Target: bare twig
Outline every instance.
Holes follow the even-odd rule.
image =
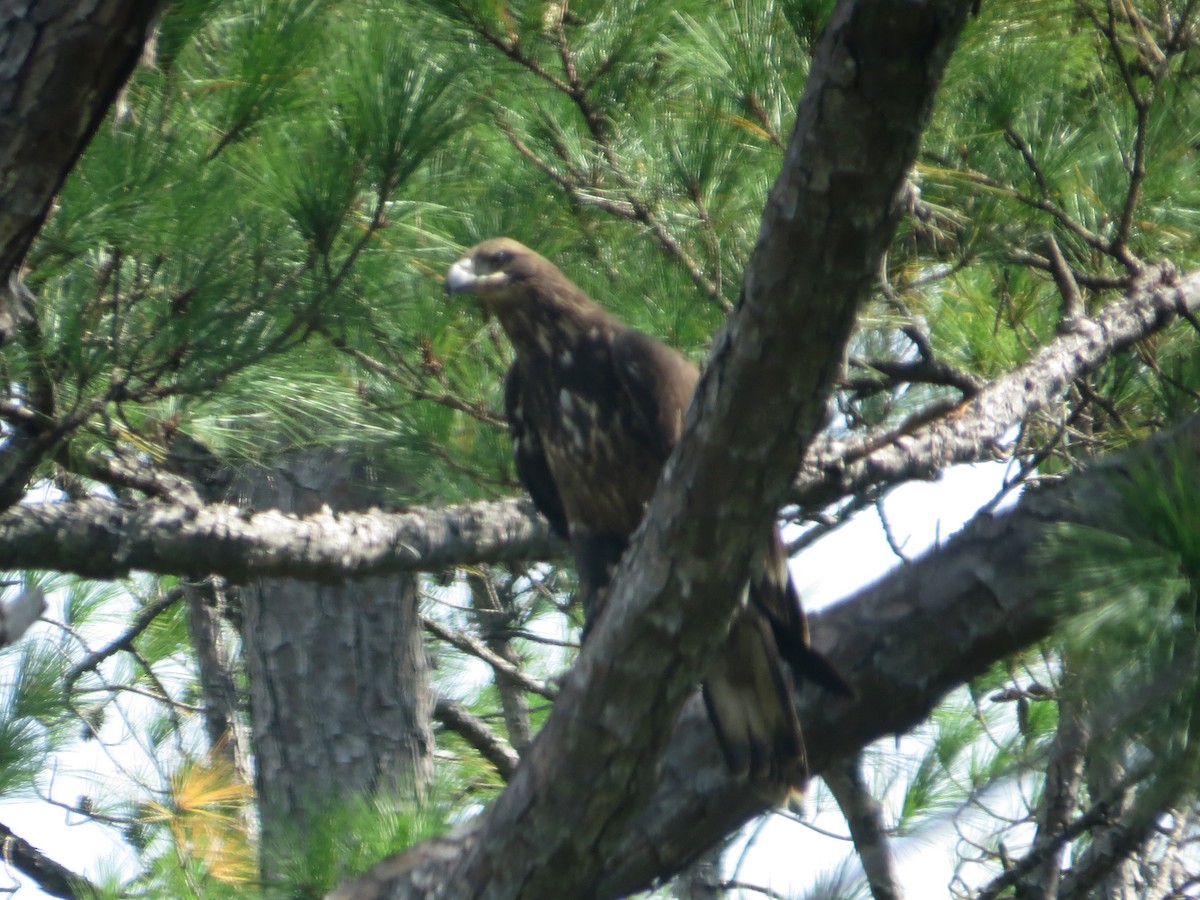
[[[509,676],[526,690],[552,700],[557,696],[557,691],[547,684],[530,676],[512,663],[493,652],[481,641],[466,633],[449,628],[427,617],[421,617],[421,624],[425,630],[460,650],[481,660],[497,671]]]
[[[434,718],[443,725],[458,734],[494,766],[503,780],[508,781],[516,769],[520,758],[510,744],[488,727],[484,721],[468,711],[458,703],[447,698],[437,698],[433,712]]]
[[[141,609],[124,632],[104,647],[90,653],[67,672],[64,677],[65,690],[69,693],[80,676],[85,672],[94,670],[105,660],[119,652],[132,650],[136,639],[153,623],[155,619],[185,596],[185,587],[177,586],[164,593],[161,597]]]

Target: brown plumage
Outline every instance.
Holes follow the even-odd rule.
[[[576,563],[586,623],[591,624],[602,610],[613,569],[642,518],[663,466],[681,433],[683,416],[699,376],[695,366],[672,348],[620,322],[581,291],[550,262],[512,239],[498,238],[480,244],[452,266],[446,278],[446,292],[472,291],[499,321],[514,348],[515,360],[506,378],[505,403],[518,476],[556,532],[568,540]],[[783,660],[796,674],[843,692],[846,687],[823,659],[809,648],[806,623],[777,532],[752,565],[746,610],[736,619],[703,684],[703,696],[728,765],[739,776],[791,786],[801,785],[807,775],[803,741]]]

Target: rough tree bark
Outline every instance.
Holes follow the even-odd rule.
[[[56,194],[142,55],[143,47],[164,4],[162,0],[71,0],[52,3],[5,0],[0,6],[0,126],[6,138],[0,145],[0,194],[6,199],[0,211],[0,284],[8,284],[45,219]]]
[[[262,843],[261,858],[265,877],[273,877],[280,848],[302,846],[312,823],[339,802],[376,795],[401,801],[421,796],[432,775],[432,713],[434,701],[418,611],[419,588],[413,573],[323,584],[286,578],[258,578],[241,591],[244,653],[250,689],[251,729]],[[326,506],[344,510],[360,509],[372,503],[379,489],[370,483],[367,464],[336,451],[303,451],[275,461],[269,468],[241,470],[231,487],[245,506],[305,514]]]
[[[62,184],[140,58],[146,40],[162,6],[162,0],[69,0],[57,3],[0,1],[0,131],[5,137],[0,143],[0,306],[0,346],[17,335],[35,340],[23,309],[28,297],[19,283],[18,269]],[[35,468],[62,437],[53,426],[53,393],[43,385],[28,385],[30,416],[11,423],[0,460],[0,510],[19,501]]]

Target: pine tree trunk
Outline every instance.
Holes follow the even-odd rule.
[[[244,784],[249,784],[252,779],[253,766],[247,720],[244,714],[244,692],[238,688],[237,673],[240,661],[240,644],[226,622],[228,607],[236,593],[214,583],[214,578],[207,583],[185,586],[189,639],[196,655],[197,670],[204,711],[205,728],[210,747],[226,758]]]
[[[433,698],[418,611],[417,577],[408,575],[325,585],[287,579],[262,579],[243,589],[244,649],[250,689],[252,738],[256,762],[256,784],[261,822],[263,873],[270,878],[275,848],[304,840],[312,823],[331,804],[365,795],[420,796],[431,776],[433,742],[431,721]],[[379,499],[367,481],[368,466],[329,450],[295,454],[271,467],[241,474],[235,489],[250,506],[306,514],[327,504],[335,510],[366,509]]]

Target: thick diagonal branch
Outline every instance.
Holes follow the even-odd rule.
[[[0,824],[0,847],[4,860],[20,872],[33,879],[41,890],[48,896],[71,899],[98,896],[100,892],[80,876],[48,857],[27,841],[14,834],[7,826]]]
[[[1174,433],[1154,437],[1053,487],[1028,492],[1015,511],[978,519],[946,544],[813,618],[814,641],[854,686],[859,696],[851,703],[809,690],[799,703],[811,768],[817,773],[852,756],[877,739],[906,732],[924,720],[949,691],[1055,631],[1076,612],[1065,603],[1047,602],[1048,590],[1061,574],[1036,564],[1050,528],[1060,533],[1063,523],[1103,528],[1117,524],[1129,473],[1160,465],[1172,485],[1171,465],[1200,465],[1200,419],[1197,415]],[[664,760],[657,792],[610,860],[612,866],[598,890],[598,897],[623,896],[655,874],[686,865],[702,848],[765,809],[767,804],[747,792],[745,785],[729,778],[699,703],[683,715]]]
[[[0,116],[6,137],[0,145],[0,281],[4,285],[20,263],[66,177],[138,61],[153,24],[164,5],[160,0],[73,0],[69,2],[6,3],[0,11],[0,42],[5,48],[5,63],[0,81]]]

